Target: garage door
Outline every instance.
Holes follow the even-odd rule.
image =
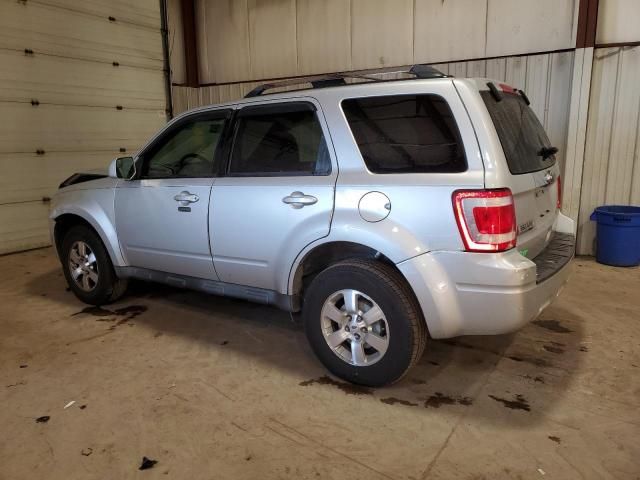
[[[47,223],[49,199],[61,181],[78,170],[104,168],[116,156],[134,152],[166,122],[165,82],[163,68],[160,4],[159,0],[137,0],[133,2],[94,0],[75,1],[71,0],[0,0],[0,169],[0,254],[43,246],[50,244]]]

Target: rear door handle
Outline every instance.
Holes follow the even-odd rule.
[[[191,194],[191,193],[187,191],[183,191],[179,194],[174,196],[174,200],[181,203],[181,204],[186,205],[190,203],[194,203],[198,201],[199,200],[199,196],[195,194]]]
[[[298,191],[294,191],[288,196],[287,196],[282,199],[283,203],[291,205],[295,209],[299,209],[305,206],[314,204],[318,201],[316,197],[310,195],[306,195],[302,192]]]

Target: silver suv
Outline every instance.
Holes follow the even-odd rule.
[[[320,360],[334,375],[358,384],[378,386],[399,380],[421,356],[428,337],[437,339],[464,335],[497,334],[513,331],[536,317],[558,294],[568,275],[568,265],[574,251],[574,222],[560,212],[560,177],[553,147],[522,91],[493,80],[450,78],[426,67],[414,68],[402,80],[384,81],[370,76],[347,79],[343,75],[303,79],[315,88],[263,95],[269,84],[258,88],[240,101],[195,109],[176,117],[134,157],[117,158],[106,174],[75,174],[64,182],[52,202],[51,233],[69,286],[81,301],[98,306],[115,300],[124,293],[128,279],[135,278],[250,300],[301,313],[308,340]]]

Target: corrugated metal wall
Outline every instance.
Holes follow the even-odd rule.
[[[636,0],[600,0],[598,11],[596,44],[605,44],[627,42],[635,42],[640,41],[640,29],[639,25],[640,17],[640,1]]]
[[[385,0],[196,0],[197,41],[199,52],[200,84],[243,82],[340,71],[346,71],[412,64],[474,59],[558,50],[575,46],[577,0]],[[181,29],[178,0],[169,0],[170,29],[175,39],[172,57],[173,82],[184,82],[181,51],[178,47]]]
[[[578,254],[594,254],[595,225],[588,218],[596,206],[607,204],[640,205],[640,46],[621,47],[596,49],[594,56],[584,164],[580,202]]]
[[[53,194],[61,181],[80,169],[107,168],[110,160],[124,152],[135,152],[146,139],[166,122],[166,106],[160,21],[160,6],[158,0],[139,0],[135,2],[50,0],[43,2],[0,0],[0,151],[0,254],[49,244],[47,199]]]

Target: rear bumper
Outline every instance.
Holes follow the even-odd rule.
[[[569,276],[571,259],[574,253],[575,237],[571,234],[556,233],[554,239],[540,255],[531,261],[515,250],[497,254],[440,251],[427,253],[401,263],[397,265],[412,287],[422,308],[432,338],[447,338],[462,335],[482,335],[507,333],[516,330],[537,317],[558,295]]]

